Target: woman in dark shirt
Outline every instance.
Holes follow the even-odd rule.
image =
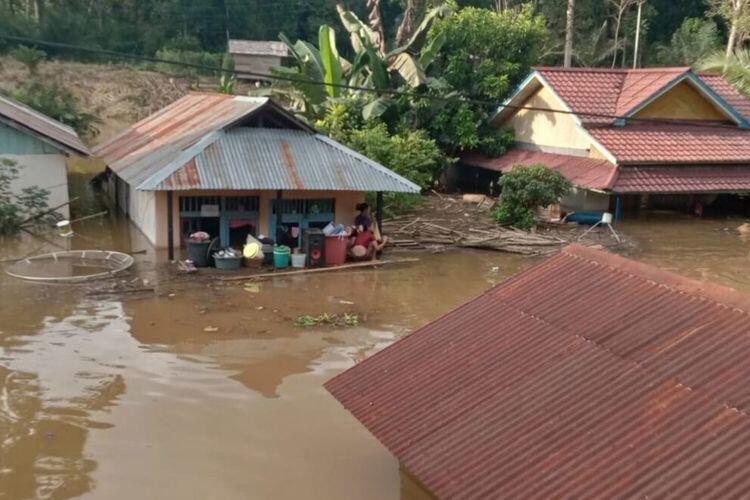
[[[366,231],[371,227],[372,223],[372,219],[370,213],[370,208],[368,204],[363,202],[356,205],[356,209],[360,212],[356,217],[354,221],[354,225],[358,232],[362,232]]]

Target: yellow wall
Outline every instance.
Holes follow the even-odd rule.
[[[726,121],[727,117],[689,83],[683,81],[658,98],[636,114],[635,118],[655,118],[697,120],[713,120]]]
[[[270,231],[268,225],[270,213],[270,202],[276,198],[276,191],[234,191],[206,190],[204,191],[174,191],[173,201],[174,221],[173,234],[176,248],[181,246],[181,239],[179,219],[179,196],[259,196],[259,233],[268,235]],[[290,199],[334,198],[336,206],[336,222],[346,225],[352,225],[357,214],[355,206],[364,200],[364,192],[338,191],[283,191],[282,198]],[[157,248],[163,248],[167,246],[167,227],[166,192],[156,192],[155,201],[152,205],[156,213],[155,230],[154,235],[146,234]]]
[[[585,134],[579,129],[573,116],[567,114],[526,110],[521,109],[504,124],[515,129],[515,141],[549,147],[585,150],[589,149],[590,143]],[[547,87],[542,87],[526,101],[523,106],[553,109],[563,109],[563,105]]]

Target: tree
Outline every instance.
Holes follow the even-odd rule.
[[[699,69],[706,71],[718,72],[722,72],[726,79],[750,100],[750,52],[748,49],[734,50],[728,58],[724,51],[718,51],[708,56],[698,65]]]
[[[657,45],[656,59],[660,64],[668,66],[691,66],[717,51],[721,44],[717,26],[713,21],[700,18],[687,18],[673,34],[669,43]]]
[[[734,50],[743,42],[750,32],[750,0],[710,0],[710,4],[711,8],[709,12],[714,15],[717,15],[724,19],[729,28],[729,32],[725,54],[728,59]]]
[[[564,67],[570,67],[572,62],[573,48],[574,24],[574,20],[575,0],[567,0],[566,23],[564,54]]]
[[[615,9],[615,13],[614,17],[615,21],[613,47],[611,68],[615,68],[618,54],[620,47],[620,43],[619,39],[623,17],[626,12],[633,4],[635,0],[607,0]]]
[[[524,229],[531,229],[534,224],[534,209],[538,207],[545,207],[558,202],[569,192],[572,186],[570,182],[558,172],[550,169],[543,165],[537,164],[530,166],[515,166],[512,170],[501,177],[501,189],[500,203],[493,212],[493,216],[500,224],[511,225]]]

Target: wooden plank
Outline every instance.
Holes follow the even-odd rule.
[[[373,267],[383,265],[418,262],[419,258],[401,258],[403,259],[385,260],[380,261],[378,260],[359,262],[329,267],[314,268],[291,271],[276,272],[252,275],[236,276],[221,278],[221,281],[233,281],[250,280],[262,278],[281,277],[295,275],[317,273],[337,271],[358,268],[362,268]]]

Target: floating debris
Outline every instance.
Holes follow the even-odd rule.
[[[317,316],[305,315],[297,317],[294,322],[297,327],[308,327],[322,325],[329,325],[339,327],[353,327],[359,325],[359,316],[356,314],[343,313],[343,314],[332,313],[332,314],[324,313]]]

